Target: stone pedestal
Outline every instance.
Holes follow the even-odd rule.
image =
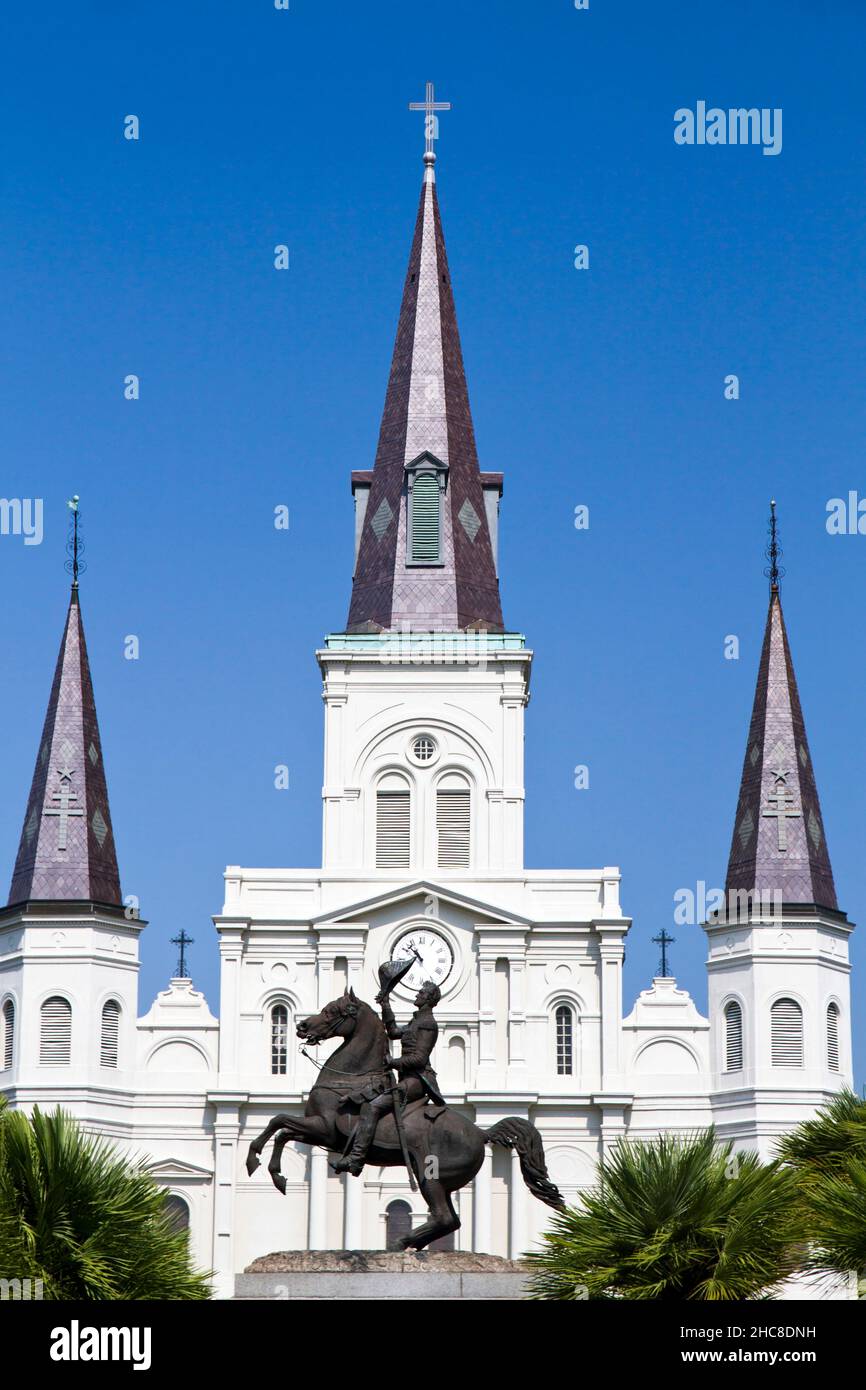
[[[514,1300],[526,1296],[526,1266],[497,1256],[467,1252],[393,1252],[353,1250],[349,1251],[293,1251],[274,1253],[255,1260],[235,1281],[235,1299],[296,1300],[452,1300]]]

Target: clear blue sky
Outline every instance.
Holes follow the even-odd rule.
[[[505,622],[526,633],[537,654],[527,736],[527,863],[533,867],[621,865],[624,909],[635,918],[627,955],[627,1000],[651,979],[660,927],[675,931],[675,972],[705,1006],[704,934],[672,924],[677,889],[723,882],[766,605],[763,550],[768,497],[778,497],[787,572],[783,597],[841,904],[855,921],[866,916],[866,740],[862,606],[866,537],[828,537],[826,500],[866,486],[863,455],[865,11],[855,0],[653,4],[596,0],[582,13],[569,0],[359,4],[293,0],[287,14],[266,1],[185,4],[48,4],[6,10],[2,22],[2,495],[45,498],[44,544],[0,537],[5,662],[0,867],[9,881],[64,614],[66,496],[81,493],[89,565],[82,593],[123,883],[151,922],[143,937],[142,1009],[174,969],[169,937],[187,927],[196,981],[217,1008],[217,946],[209,916],[221,908],[224,864],[315,866],[320,856],[321,700],[313,649],[347,614],[353,525],[349,470],[371,466],[420,182],[421,118],[405,110],[431,76],[455,109],[441,121],[439,187],[482,466],[505,472],[501,562]],[[783,150],[675,145],[673,112],[697,104],[783,108]],[[291,270],[273,270],[273,246],[291,246]],[[573,269],[574,244],[590,244],[590,271]],[[274,764],[289,764],[290,791],[273,790]],[[126,373],[141,376],[141,400],[123,400]],[[272,529],[277,503],[291,507],[290,532]],[[574,531],[575,504],[590,505],[590,531]],[[741,400],[724,400],[725,374],[740,375]],[[125,635],[140,636],[141,660],[123,660]],[[725,635],[740,636],[741,660],[723,660]],[[573,790],[575,764],[590,766],[590,790]],[[140,141],[122,138],[128,113],[141,117]],[[866,1032],[859,1028],[857,1078],[865,1076]]]

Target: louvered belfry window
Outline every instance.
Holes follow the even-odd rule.
[[[410,792],[406,782],[397,777],[388,777],[381,782],[376,792],[376,868],[407,868],[410,863]]]
[[[725,1031],[725,1072],[741,1071],[743,1065],[743,1035],[742,1012],[740,1004],[735,1001],[730,1001],[724,1009]]]
[[[802,1011],[798,1003],[790,998],[776,1000],[771,1009],[771,1057],[773,1066],[794,1068],[803,1066],[803,1018]]]
[[[275,1075],[286,1075],[288,1068],[288,1034],[289,1018],[287,1006],[283,1004],[276,1004],[271,1011],[271,1073]]]
[[[558,1006],[555,1013],[556,1035],[556,1051],[557,1075],[571,1075],[573,1071],[573,1016],[571,1008],[567,1005],[563,1004]]]
[[[470,860],[470,789],[461,778],[448,778],[438,786],[436,796],[436,813],[439,867],[468,867]]]
[[[15,1007],[12,999],[6,999],[3,1008],[3,1043],[2,1064],[4,1070],[10,1070],[13,1064],[14,1046]]]
[[[422,565],[440,564],[440,488],[437,476],[432,473],[419,473],[415,478],[410,493],[410,558],[412,563]]]
[[[120,1007],[116,1000],[108,1000],[103,1008],[102,1013],[100,1057],[100,1065],[104,1067],[118,1068],[118,1060]]]
[[[838,1072],[840,1068],[839,1037],[839,1008],[835,1003],[831,1003],[827,1010],[827,1064],[829,1069]]]
[[[71,1006],[67,1000],[55,995],[44,1002],[41,1008],[40,1061],[41,1065],[58,1066],[70,1065],[71,1060]]]

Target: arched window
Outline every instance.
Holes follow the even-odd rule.
[[[827,1063],[829,1070],[840,1071],[839,1034],[839,1017],[840,1011],[838,1005],[831,1002],[827,1010]]]
[[[395,1199],[389,1203],[386,1209],[386,1250],[394,1250],[398,1248],[397,1243],[400,1238],[409,1234],[412,1228],[412,1216],[410,1204],[402,1199]]]
[[[803,1017],[800,1005],[792,999],[785,998],[776,1001],[771,1007],[771,1058],[773,1066],[794,1068],[803,1066]]]
[[[105,1003],[102,1012],[100,1058],[100,1065],[104,1067],[117,1068],[118,1059],[120,1007],[116,1000],[110,1000]]]
[[[40,1064],[52,1066],[65,1066],[71,1063],[71,1006],[65,998],[54,996],[44,1002],[41,1009],[40,1052]]]
[[[3,1069],[8,1070],[12,1068],[14,1055],[14,1041],[15,1007],[12,999],[7,999],[3,1006],[3,1038],[2,1061]]]
[[[410,485],[409,500],[409,521],[408,534],[410,563],[417,565],[440,565],[441,559],[440,486],[438,476],[431,472],[417,473]]]
[[[566,1004],[559,1004],[555,1011],[556,1053],[556,1069],[558,1075],[573,1075],[573,1031],[574,1019],[573,1012],[570,1006]]]
[[[468,867],[470,860],[470,789],[464,778],[450,773],[439,782],[436,793],[436,821],[438,845],[438,867]]]
[[[283,1003],[276,1003],[271,1010],[271,1073],[275,1075],[286,1075],[288,1068],[289,1012],[287,1006]]]
[[[742,1012],[740,1004],[736,1001],[730,1001],[724,1009],[725,1033],[725,1055],[724,1072],[731,1072],[743,1070],[743,1039]]]
[[[190,1211],[187,1202],[177,1194],[169,1194],[165,1200],[164,1210],[172,1230],[176,1233],[189,1230],[190,1220]]]
[[[459,1037],[451,1037],[448,1044],[446,1063],[446,1073],[448,1082],[458,1089],[462,1089],[466,1080],[466,1050],[464,1040]]]
[[[376,791],[376,867],[387,868],[407,868],[410,863],[410,793],[408,783],[395,773],[382,778]]]

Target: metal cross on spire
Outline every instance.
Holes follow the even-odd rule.
[[[777,534],[776,501],[772,499],[770,504],[771,508],[771,513],[769,525],[769,533],[770,539],[765,554],[770,563],[768,568],[764,572],[766,577],[770,579],[771,593],[779,593],[779,583],[785,572],[778,564],[782,551],[778,543]]]
[[[671,978],[668,971],[667,947],[675,943],[675,939],[667,933],[663,928],[659,935],[651,939],[653,943],[659,945],[661,949],[661,954],[659,966],[659,978]]]
[[[81,557],[84,546],[79,533],[79,497],[76,493],[66,504],[71,512],[69,537],[67,543],[67,551],[70,558],[66,562],[66,570],[72,574],[73,581],[72,586],[73,590],[77,590],[79,574],[87,568]]]
[[[409,109],[413,111],[425,111],[425,157],[434,154],[434,142],[438,137],[438,121],[437,112],[451,110],[451,102],[435,102],[434,84],[428,80],[426,87],[425,101],[421,102],[409,102]]]
[[[186,947],[190,945],[194,944],[194,939],[189,937],[182,928],[178,937],[171,939],[171,944],[179,946],[179,956],[176,979],[188,979],[186,956]]]

